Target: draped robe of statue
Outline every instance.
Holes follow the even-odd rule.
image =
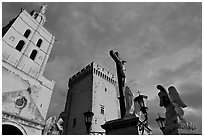
[[[129,87],[127,85],[125,88],[125,98],[126,110],[126,114],[125,115],[127,116],[133,114],[133,109],[134,105],[133,100],[133,94]]]

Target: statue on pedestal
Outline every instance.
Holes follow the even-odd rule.
[[[175,107],[175,111],[177,112],[179,126],[180,129],[188,129],[195,130],[196,128],[194,124],[190,122],[185,120],[184,117],[184,112],[182,108],[184,108],[188,106],[185,104],[184,103],[180,97],[178,92],[174,86],[170,86],[168,89],[169,92],[169,96],[172,102]]]
[[[165,107],[166,109],[166,114],[165,112],[166,120],[164,132],[165,135],[178,135],[178,130],[179,126],[177,117],[177,113],[174,108],[175,108],[175,107],[171,101],[166,90],[163,86],[159,85],[158,84],[157,89],[161,91],[158,94],[158,95],[160,99],[160,107]]]
[[[164,107],[166,108],[166,112],[165,114],[166,118],[165,127],[164,131],[163,131],[165,135],[177,135],[179,134],[179,130],[177,129],[186,128],[193,130],[195,129],[195,126],[190,122],[188,122],[183,118],[184,112],[182,108],[184,108],[188,106],[184,104],[180,97],[178,92],[177,92],[176,88],[172,86],[168,88],[169,93],[167,93],[166,89],[162,86],[161,85],[157,85],[157,89],[161,91],[158,94],[158,95],[160,99],[160,107]]]

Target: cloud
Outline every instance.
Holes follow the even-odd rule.
[[[174,69],[168,68],[162,68],[157,70],[157,73],[155,73],[155,77],[159,82],[164,83],[171,81],[177,81],[175,80],[185,79],[190,77],[194,75],[198,75],[198,72],[201,72],[201,67],[202,69],[201,65],[202,65],[200,61],[201,60],[194,59],[196,60],[192,60],[181,64]]]

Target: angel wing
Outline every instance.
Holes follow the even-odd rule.
[[[183,121],[185,124],[186,121],[183,116],[184,114],[184,112],[182,108],[184,108],[188,106],[184,104],[180,97],[178,92],[177,91],[175,87],[172,86],[168,88],[169,94],[169,96],[172,102],[175,107],[176,108],[174,108],[178,115],[180,121]]]
[[[169,96],[172,102],[178,104],[178,106],[184,108],[188,106],[185,104],[184,103],[180,97],[179,94],[174,86],[172,86],[168,88],[169,94]]]

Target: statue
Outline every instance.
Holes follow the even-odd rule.
[[[133,94],[129,87],[127,85],[125,88],[125,95],[126,109],[126,114],[125,115],[127,116],[131,114],[132,113],[134,113],[130,111],[132,111],[132,107],[134,106],[133,99]]]
[[[195,130],[196,128],[194,124],[185,120],[184,117],[184,112],[182,108],[184,108],[188,106],[185,104],[184,103],[181,99],[178,92],[174,86],[172,86],[168,88],[169,94],[169,96],[172,102],[175,107],[175,111],[177,112],[178,118],[179,121],[177,122],[181,125],[180,126],[179,128]]]
[[[43,131],[43,135],[59,135],[59,132],[56,125],[56,116],[52,117],[49,117],[46,121],[45,126]]]
[[[125,70],[126,72],[125,66],[125,62],[127,61],[121,60],[120,56],[119,58],[119,54],[118,52],[114,52],[112,49],[110,52],[110,56],[112,57],[116,64],[117,72],[118,80],[119,92],[120,96],[119,99],[120,103],[121,117],[122,119],[125,115],[126,111],[125,104],[124,95],[125,89],[126,79]]]
[[[64,134],[63,133],[64,123],[66,115],[66,113],[65,112],[61,112],[59,116],[56,124],[57,124],[59,131],[60,135]]]
[[[40,12],[41,14],[45,14],[45,13],[47,10],[47,5],[45,4],[44,3],[41,7]]]
[[[45,124],[45,127],[43,131],[43,135],[62,135],[63,131],[63,123],[65,119],[64,120],[65,116],[65,112],[63,112],[59,115],[58,119],[56,116],[50,117],[48,118]]]
[[[158,94],[158,95],[160,99],[160,107],[164,107],[166,108],[166,112],[165,114],[166,118],[165,127],[164,131],[163,131],[165,135],[178,135],[178,130],[179,126],[177,118],[177,113],[174,108],[175,108],[175,107],[171,101],[166,90],[163,86],[159,85],[157,85],[157,89],[161,91]]]
[[[125,71],[126,71],[125,66],[126,61],[122,60],[121,59],[118,52],[116,52],[114,53],[112,49],[110,52],[111,57],[115,60],[116,63],[118,63],[117,67],[119,68],[117,68],[120,74],[121,78],[122,83],[121,81],[122,87],[125,87],[126,82],[126,78]]]
[[[158,94],[158,95],[160,99],[160,107],[165,107],[166,109],[166,114],[165,112],[166,120],[165,127],[164,131],[163,131],[165,135],[177,135],[179,134],[178,129],[185,129],[183,128],[194,130],[195,128],[195,126],[190,122],[188,122],[183,118],[184,112],[182,108],[184,108],[188,106],[184,104],[180,97],[178,92],[177,92],[176,88],[172,86],[168,88],[169,94],[168,94],[166,90],[163,86],[159,85],[157,85],[157,89],[161,91]]]

